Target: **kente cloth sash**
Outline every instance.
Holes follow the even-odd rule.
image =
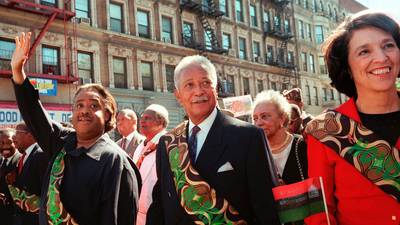
[[[57,155],[53,163],[50,173],[50,177],[47,196],[47,210],[46,212],[49,224],[54,225],[78,225],[71,216],[66,210],[63,205],[60,198],[60,187],[64,173],[64,157],[66,153],[64,147]]]
[[[216,190],[214,189],[203,179],[192,165],[190,160],[186,135],[187,131],[187,121],[182,123],[165,135],[165,144],[170,164],[174,179],[176,189],[181,205],[184,209],[193,219],[194,223],[200,225],[213,224],[245,225],[248,223],[241,218],[239,214],[229,202],[218,194]]]
[[[380,138],[372,131],[365,127],[361,124],[338,112],[334,111],[329,111],[313,119],[308,125],[305,132],[311,135],[325,145],[332,149],[352,165],[365,177],[376,185],[382,190],[393,197],[400,203],[400,162],[399,151],[396,147],[392,146],[386,141]]]
[[[23,211],[32,213],[37,214],[39,213],[40,203],[40,197],[36,195],[32,194],[29,193],[19,188],[12,185],[8,185],[9,190],[12,197],[16,205]]]

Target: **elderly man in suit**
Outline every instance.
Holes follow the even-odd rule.
[[[26,225],[24,224],[34,225],[39,224],[39,219],[38,215],[39,209],[39,205],[35,205],[23,204],[24,201],[35,198],[37,199],[40,197],[43,178],[48,164],[49,158],[43,151],[36,142],[36,141],[32,134],[24,122],[20,122],[16,127],[13,139],[16,147],[22,156],[18,163],[16,173],[16,178],[11,187],[15,190],[12,195],[17,206],[16,213],[16,221],[13,225]],[[21,193],[29,193],[26,195]]]
[[[146,108],[141,117],[140,122],[140,133],[146,137],[146,140],[139,145],[134,154],[133,159],[140,172],[142,180],[142,187],[139,202],[137,221],[136,225],[145,225],[146,221],[146,214],[149,207],[152,202],[152,190],[157,180],[156,167],[156,150],[160,137],[166,133],[165,130],[169,122],[167,109],[160,105],[156,104],[152,104]]]
[[[156,164],[158,180],[153,190],[153,202],[147,214],[147,224],[167,225],[188,224],[280,224],[274,204],[272,193],[273,182],[269,164],[271,159],[267,150],[264,136],[262,131],[250,124],[225,115],[217,107],[217,77],[214,65],[206,57],[196,55],[183,58],[177,66],[174,73],[174,79],[176,88],[175,96],[187,113],[189,120],[182,123],[161,138],[158,147],[156,158]]]
[[[129,109],[124,109],[120,111],[119,111],[117,115],[117,128],[118,132],[122,135],[122,138],[117,141],[117,144],[128,153],[128,155],[132,158],[136,149],[141,142],[145,139],[145,137],[138,133],[137,130],[137,118],[136,114],[133,110]]]
[[[15,205],[14,203],[6,182],[6,176],[16,170],[21,155],[16,149],[12,138],[14,134],[14,131],[10,129],[2,129],[0,132],[0,153],[3,157],[3,161],[0,167],[0,220],[2,225],[10,225],[14,224],[15,210]]]

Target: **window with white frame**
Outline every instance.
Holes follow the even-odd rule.
[[[123,20],[122,5],[120,4],[110,2],[109,8],[110,12],[110,30],[113,31],[122,33],[123,31]]]

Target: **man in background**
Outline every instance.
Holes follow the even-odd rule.
[[[133,110],[129,109],[123,109],[117,113],[117,129],[120,134],[121,134],[122,138],[117,141],[117,143],[122,149],[126,151],[128,155],[132,158],[137,147],[145,138],[140,134],[137,131],[137,118],[136,114]]]
[[[0,153],[3,157],[3,161],[0,167],[0,221],[2,225],[10,225],[14,224],[15,211],[15,207],[16,207],[14,203],[6,182],[6,176],[12,172],[16,170],[21,155],[16,149],[12,138],[14,134],[14,131],[10,129],[2,129],[0,132]]]
[[[305,112],[304,109],[304,104],[302,94],[302,90],[299,88],[295,88],[288,90],[284,90],[282,94],[284,95],[290,104],[294,104],[298,106],[300,110],[301,114],[302,123],[302,127],[305,128],[308,122],[312,120],[313,118],[313,116],[312,115]]]
[[[165,130],[169,122],[167,108],[157,104],[152,104],[146,108],[141,117],[140,122],[140,133],[145,136],[146,140],[141,143],[136,150],[133,157],[133,160],[140,172],[142,180],[142,187],[139,202],[137,222],[136,225],[146,225],[146,217],[147,211],[152,201],[152,190],[157,180],[156,167],[156,151],[160,137],[166,133]]]
[[[48,163],[48,155],[44,153],[37,143],[32,134],[24,122],[17,124],[13,140],[16,147],[22,155],[17,166],[16,177],[15,183],[13,185],[19,193],[23,192],[28,193],[30,198],[34,197],[39,198],[41,193],[41,188],[44,176]],[[39,224],[39,219],[38,215],[39,209],[39,204],[36,209],[35,207],[29,208],[29,205],[22,207],[17,203],[16,212],[16,220],[15,225],[34,225]],[[24,195],[19,195],[26,197],[23,199],[18,199],[19,202],[26,200],[28,196]]]

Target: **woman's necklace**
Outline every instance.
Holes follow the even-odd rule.
[[[286,134],[286,137],[284,141],[283,140],[283,144],[277,147],[273,148],[271,146],[271,149],[272,153],[276,154],[281,152],[284,147],[286,147],[290,141],[291,140],[291,136],[293,135],[290,134]]]

